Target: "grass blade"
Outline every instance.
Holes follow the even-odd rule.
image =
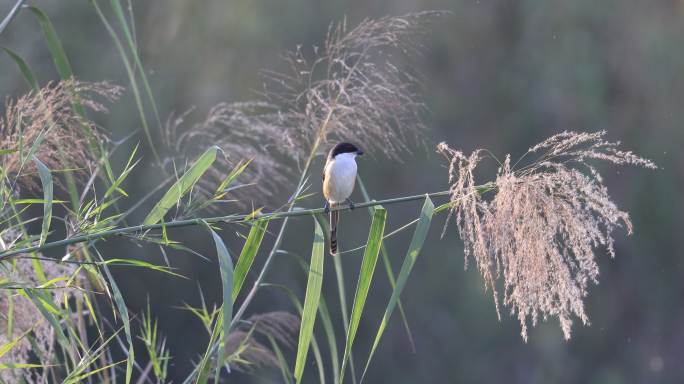
[[[321,295],[318,308],[326,338],[329,346],[333,377],[333,383],[339,383],[339,357],[337,348],[335,331],[330,314],[328,310],[325,298]],[[308,273],[309,269],[309,263],[300,256],[300,255],[282,250],[279,251],[296,258],[300,265],[304,273]],[[320,223],[320,218],[314,216],[316,220]],[[325,226],[321,225],[324,228],[322,233],[325,233]],[[324,244],[327,244],[327,240],[324,239]],[[320,376],[323,378],[324,376],[321,372]],[[318,366],[322,366],[321,362]],[[312,342],[312,348],[314,345]]]
[[[387,249],[383,243],[381,247],[381,254],[383,263],[388,279],[393,290],[396,288],[396,283],[392,266]],[[415,344],[413,338],[403,306],[401,299],[399,299],[398,306],[404,327],[413,352],[415,353]],[[369,201],[371,200],[368,194],[364,184],[360,176],[357,175],[357,179],[359,184],[359,188],[365,200]],[[369,207],[368,211],[372,218],[373,213],[372,209]]]
[[[421,211],[419,220],[397,279],[396,285],[393,291],[377,333],[361,378],[362,383],[366,374],[372,358],[393,312],[399,301],[400,296],[426,238],[435,208],[431,199],[427,195]]]
[[[345,286],[345,281],[343,267],[341,261],[341,257],[333,257],[335,273],[342,319],[345,333],[349,330],[349,321],[347,304]],[[335,370],[334,375],[334,383],[341,383],[339,372],[339,360],[335,335],[330,316],[324,301],[321,304],[323,326],[327,336],[331,351],[331,357],[333,360],[333,366]],[[324,234],[327,236],[329,233],[329,228],[327,220],[322,214],[316,214],[315,217],[324,230]],[[354,384],[356,381],[355,368],[352,351],[349,351],[349,366]],[[326,244],[330,240],[326,237]],[[322,312],[326,313],[325,317]]]
[[[222,335],[219,339],[219,355],[216,366],[216,382],[218,382],[218,373],[224,360],[224,352],[225,354],[224,341],[228,336],[230,329],[230,324],[232,319],[233,305],[232,291],[233,287],[233,266],[232,259],[224,243],[219,235],[214,231],[210,229],[216,248],[219,262],[222,284],[223,303],[222,306],[222,326],[223,330]]]
[[[17,337],[13,340],[11,340],[1,346],[0,347],[0,358],[3,356],[12,349],[13,349],[16,344],[24,338],[27,334],[33,330],[32,328],[31,328],[26,331]]]
[[[317,313],[319,305],[322,285],[323,273],[323,265],[325,249],[325,243],[321,226],[314,220],[315,227],[313,244],[306,292],[302,314],[294,376],[297,383],[301,382],[302,377]]]
[[[203,384],[207,383],[210,366],[209,361],[213,349],[216,341],[219,337],[221,332],[222,325],[224,324],[223,319],[223,312],[219,312],[216,316],[215,323],[211,333],[209,342],[204,354],[198,366],[197,371],[197,380],[194,382],[198,384]],[[189,382],[190,378],[189,376],[185,382]]]
[[[99,6],[97,0],[91,0],[91,2],[103,24],[114,42],[118,52],[122,60],[131,85],[131,87],[138,112],[143,128],[147,140],[156,162],[161,163],[159,155],[156,148],[155,142],[152,138],[145,114],[144,109],[143,102],[138,85],[134,69],[129,61],[122,42],[117,33],[109,22]]]
[[[162,198],[153,208],[143,222],[144,225],[154,224],[160,221],[168,211],[171,208],[194,186],[202,175],[208,170],[215,160],[218,149],[218,147],[214,146],[205,151],[185,173],[170,188]]]
[[[101,262],[103,263],[99,264],[104,271],[107,277],[107,280],[111,288],[111,291],[117,311],[123,323],[126,340],[129,345],[126,370],[125,382],[126,384],[130,383],[135,359],[130,322],[129,314],[122,295],[113,277],[107,264],[102,256],[97,252]]]
[[[323,362],[322,357],[316,336],[312,333],[310,345],[318,368],[319,374],[319,383],[325,384],[325,375]],[[282,290],[287,296],[296,308],[301,318],[303,311],[303,307],[300,301],[294,293],[286,286],[278,284],[267,283],[263,283],[262,286],[276,288]]]
[[[234,302],[239,293],[253,262],[260,247],[264,235],[267,229],[268,224],[268,220],[259,220],[254,222],[251,228],[235,267],[232,291],[232,299]]]
[[[44,207],[41,234],[39,244],[43,245],[48,234],[52,216],[53,190],[53,182],[51,172],[38,158],[34,156],[33,159],[37,167],[43,189],[44,199]]]
[[[363,311],[378,258],[383,237],[387,214],[385,209],[381,206],[377,206],[374,212],[366,248],[361,266],[348,329],[340,376],[340,382],[343,382],[345,370]]]
[[[157,106],[143,66],[138,51],[134,36],[129,27],[119,0],[111,0],[110,3],[125,37],[135,63],[139,71],[148,100],[151,106],[159,129],[161,130],[162,126],[159,115]]]
[[[287,362],[281,350],[276,341],[273,337],[269,335],[268,338],[270,342],[274,352],[277,358],[280,370],[282,375],[283,381],[286,384],[292,384],[291,375],[287,367]]]
[[[2,47],[2,48],[18,66],[23,75],[25,80],[34,92],[39,92],[39,85],[34,76],[33,73],[23,58],[18,54],[12,50],[6,47]]]
[[[52,23],[46,14],[40,9],[34,6],[29,6],[28,9],[32,11],[37,18],[42,29],[58,73],[62,79],[68,79],[74,76],[65,52]]]

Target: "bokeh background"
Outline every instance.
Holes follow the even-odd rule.
[[[503,157],[508,152],[515,157],[543,138],[564,130],[608,130],[610,138],[661,165],[661,170],[603,168],[609,190],[619,206],[631,213],[636,229],[631,237],[618,230],[615,260],[599,251],[600,285],[592,287],[587,303],[591,326],[574,325],[572,340],[564,341],[555,318],[531,330],[528,344],[520,338],[518,321],[504,314],[501,322],[476,270],[464,270],[462,245],[453,226],[440,238],[444,216],[437,216],[427,242],[402,297],[417,349],[413,354],[398,313],[394,316],[369,373],[368,382],[563,383],[677,383],[684,381],[684,249],[681,239],[684,228],[684,153],[684,1],[578,1],[316,0],[272,1],[268,0],[200,1],[133,1],[139,48],[163,117],[193,108],[198,120],[217,102],[252,100],[261,83],[259,69],[279,69],[281,55],[298,45],[321,45],[329,24],[346,18],[351,26],[363,19],[433,9],[452,11],[422,38],[426,53],[417,64],[426,77],[423,93],[429,110],[426,148],[415,148],[401,164],[373,154],[361,160],[360,173],[374,199],[447,189],[445,162],[432,149],[440,140],[468,152],[482,146]],[[199,285],[209,304],[220,301],[219,266],[186,253],[169,252],[171,263],[191,279],[185,280],[120,268],[115,275],[131,310],[138,312],[149,301],[174,357],[170,372],[176,382],[185,377],[208,340],[200,322],[178,306],[199,304]],[[50,15],[78,77],[89,81],[110,80],[125,86],[128,82],[119,55],[89,2],[32,1]],[[58,78],[36,20],[24,11],[0,38],[0,45],[15,49],[30,63],[41,84]],[[364,362],[391,289],[379,264],[354,351],[360,363]],[[130,92],[98,121],[115,141],[141,128]],[[266,280],[287,284],[302,298],[306,281],[293,259],[279,258]],[[341,244],[347,248],[364,243],[369,222],[367,213],[359,210],[343,216]],[[135,257],[160,263],[159,249],[113,240],[102,246],[106,257]],[[4,97],[17,96],[28,90],[18,70],[8,56],[0,56],[0,88]],[[298,219],[289,229],[284,249],[306,255],[310,248],[312,222]],[[280,291],[262,289],[250,311],[295,310]],[[160,181],[153,167],[140,167],[126,188],[131,196],[142,196]],[[191,228],[172,231],[170,236],[208,255],[213,254],[206,232]],[[329,302],[341,341],[342,335],[333,270],[327,265],[323,294]],[[389,228],[394,228],[416,217],[420,205],[413,203],[389,207]],[[343,256],[349,297],[353,294],[361,254]],[[280,382],[279,371],[268,370],[252,375],[231,376],[231,382]],[[386,243],[396,268],[403,258],[409,233]],[[235,255],[243,243],[229,234],[240,228],[227,228],[228,245]],[[269,207],[284,201],[291,191],[282,190]],[[301,204],[310,208],[322,204],[318,195]],[[310,365],[306,379],[314,383],[318,376]],[[6,13],[14,2],[1,0],[0,11]],[[123,161],[129,148],[122,148],[117,161]],[[144,211],[130,221],[143,220]]]

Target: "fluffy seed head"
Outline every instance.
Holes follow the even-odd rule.
[[[492,290],[496,307],[499,314],[499,296],[497,287],[499,280],[503,288],[503,302],[520,321],[522,336],[526,341],[528,320],[534,326],[539,320],[554,316],[558,318],[565,338],[570,339],[573,315],[588,325],[589,319],[583,307],[590,283],[598,283],[598,266],[595,259],[595,249],[604,247],[611,256],[615,256],[612,232],[623,225],[631,235],[632,225],[627,213],[618,209],[610,197],[598,171],[589,162],[592,158],[618,165],[635,165],[656,169],[655,164],[630,152],[617,149],[619,143],[609,142],[604,139],[606,131],[594,133],[562,132],[531,148],[523,157],[538,155],[538,159],[526,166],[515,170],[508,155],[500,167],[495,181],[482,187],[476,185],[473,171],[482,159],[482,150],[478,150],[467,156],[443,143],[438,146],[438,151],[446,156],[450,163],[449,176],[452,206],[451,214],[455,217],[460,236],[464,243],[466,260],[472,256],[484,279],[486,287]],[[482,196],[484,190],[494,190],[493,198],[486,199]]]
[[[122,88],[105,82],[95,83],[81,82],[74,80],[67,80],[54,84],[49,84],[36,92],[31,92],[15,100],[9,99],[5,104],[4,118],[0,119],[0,149],[9,149],[15,151],[0,157],[0,165],[6,174],[19,177],[20,184],[29,189],[39,188],[33,161],[25,158],[35,143],[36,147],[35,156],[51,170],[57,170],[76,167],[78,174],[84,175],[96,155],[89,149],[88,134],[98,139],[103,138],[92,121],[78,112],[75,106],[76,102],[88,109],[99,112],[106,112],[106,107],[97,99],[102,99],[109,102],[116,100],[122,92]]]
[[[260,100],[246,103],[220,104],[210,111],[208,118],[178,136],[177,148],[207,148],[202,144],[219,145],[227,155],[214,178],[219,179],[241,160],[253,160],[247,172],[240,178],[243,184],[255,185],[243,197],[251,198],[272,195],[284,187],[290,187],[295,174],[310,158],[311,151],[324,152],[330,141],[349,141],[364,143],[364,149],[371,153],[382,153],[395,158],[413,142],[422,143],[421,139],[425,126],[421,119],[425,107],[419,95],[419,75],[410,64],[411,58],[420,52],[421,46],[413,39],[425,30],[426,24],[441,16],[441,12],[424,12],[401,16],[362,21],[356,28],[349,29],[345,21],[331,26],[323,46],[308,50],[301,47],[285,56],[289,69],[285,72],[264,71],[263,86]],[[172,119],[170,132],[175,136],[178,119]]]

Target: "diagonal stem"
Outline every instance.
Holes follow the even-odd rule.
[[[82,235],[46,243],[41,246],[32,246],[8,250],[0,254],[0,260],[16,254],[35,252],[41,252],[45,250],[68,245],[103,239],[115,236],[129,235],[139,233],[141,234],[153,230],[201,225],[202,221],[210,224],[225,223],[234,223],[267,219],[272,220],[281,219],[285,220],[291,217],[304,216],[310,216],[324,212],[324,208],[315,208],[313,209],[291,210],[284,212],[277,212],[254,214],[244,214],[179,220],[149,225],[139,225],[119,228],[95,233]],[[355,204],[355,208],[361,208],[384,204],[385,205],[420,200],[428,196],[432,197],[449,195],[449,191],[442,191],[432,193],[371,201]],[[333,207],[333,210],[349,210],[348,206]]]

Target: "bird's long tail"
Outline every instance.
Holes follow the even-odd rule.
[[[330,211],[330,251],[331,255],[335,255],[337,252],[337,228],[339,220],[339,211],[335,210],[336,211]]]

